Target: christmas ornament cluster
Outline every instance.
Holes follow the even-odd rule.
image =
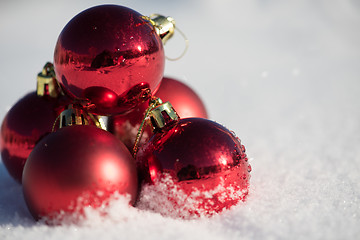
[[[47,63],[37,77],[37,89],[21,99],[9,110],[1,125],[1,154],[3,163],[11,176],[22,184],[25,201],[32,216],[37,220],[42,218],[53,219],[64,213],[82,212],[85,207],[98,208],[105,205],[115,193],[127,198],[131,206],[153,209],[163,203],[150,199],[154,195],[163,195],[173,209],[184,209],[191,216],[210,216],[245,200],[248,190],[251,167],[248,162],[244,147],[234,133],[217,123],[207,119],[207,115],[203,102],[193,90],[178,80],[163,77],[165,62],[164,45],[174,33],[175,23],[173,18],[156,14],[146,17],[131,9],[116,5],[103,5],[90,8],[78,14],[66,25],[60,34],[54,52],[54,64]],[[161,185],[164,191],[148,191]],[[171,209],[164,209],[164,214]]]

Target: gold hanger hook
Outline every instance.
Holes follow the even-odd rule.
[[[166,56],[166,60],[174,61],[178,60],[184,56],[188,49],[189,45],[189,41],[184,32],[179,29],[176,25],[176,24],[175,20],[171,17],[166,17],[160,14],[152,14],[148,17],[143,15],[143,18],[150,22],[153,25],[154,29],[161,39],[164,46],[168,40],[174,35],[175,31],[178,31],[184,40],[185,44],[185,48],[183,52],[182,52],[180,56],[173,58]]]
[[[183,38],[185,43],[185,47],[183,51],[180,56],[179,56],[175,58],[171,58],[167,56],[165,56],[167,60],[174,61],[176,61],[182,58],[186,53],[189,47],[189,41],[185,34],[177,27],[175,30],[178,31]]]

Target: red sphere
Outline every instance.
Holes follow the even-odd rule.
[[[249,164],[245,153],[245,149],[238,138],[233,135],[228,129],[210,120],[198,118],[189,118],[187,119],[181,119],[171,127],[155,134],[150,140],[139,152],[137,156],[137,160],[140,176],[145,183],[155,183],[155,185],[168,177],[173,181],[168,187],[175,187],[184,193],[186,199],[193,199],[190,202],[193,206],[187,206],[187,210],[190,215],[210,215],[223,210],[229,208],[245,198],[248,192],[249,181],[251,168]],[[170,191],[164,191],[171,195],[166,197],[174,203],[174,208],[184,208],[182,197],[178,198],[171,189]]]
[[[165,59],[162,41],[154,30],[154,26],[139,13],[126,7],[114,5],[102,5],[87,9],[74,17],[63,29],[56,44],[54,55],[54,64],[56,75],[65,92],[74,98],[87,99],[96,106],[93,112],[102,115],[118,113],[123,113],[134,107],[142,100],[140,96],[145,89],[150,88],[151,92],[157,88],[163,75]]]
[[[123,194],[129,194],[131,198],[129,203],[134,204],[137,194],[138,189],[135,162],[131,155],[124,145],[111,134],[101,129],[91,126],[82,126],[76,125],[62,128],[44,138],[38,143],[29,156],[24,168],[23,181],[23,187],[24,197],[32,216],[36,219],[43,217],[50,219],[56,219],[61,212],[70,213],[80,213],[87,206],[98,207],[105,203],[116,192]]]
[[[27,158],[37,142],[43,137],[52,131],[52,128],[55,121],[60,112],[64,109],[66,102],[63,98],[54,98],[47,96],[38,96],[36,92],[31,92],[18,101],[8,112],[3,121],[1,128],[1,136],[0,140],[2,161],[10,174],[14,179],[21,183],[23,168]]]
[[[193,117],[204,118],[208,118],[207,112],[204,104],[200,98],[190,87],[183,83],[177,80],[168,77],[164,77],[160,85],[159,89],[155,92],[155,96],[160,98],[164,102],[169,101],[172,105],[178,114],[182,118],[188,118]]]

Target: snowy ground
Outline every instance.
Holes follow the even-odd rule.
[[[281,1],[258,0],[254,1],[209,0],[197,1],[120,1],[116,3],[130,7],[146,15],[157,13],[173,16],[181,29],[191,39],[188,53],[179,61],[166,63],[166,74],[182,80],[194,88],[202,97],[210,113],[210,117],[235,131],[245,145],[252,164],[251,192],[247,201],[222,214],[209,219],[201,219],[188,221],[163,217],[156,213],[128,208],[119,201],[113,203],[109,217],[105,219],[98,218],[96,213],[88,213],[91,220],[78,225],[73,225],[53,227],[34,222],[29,213],[22,197],[21,186],[11,179],[0,161],[0,239],[101,239],[306,239],[357,239],[360,233],[360,43],[360,5],[357,0]],[[77,1],[0,1],[0,71],[1,75],[0,102],[0,119],[4,117],[8,109],[22,96],[35,88],[35,77],[46,61],[51,61],[56,40],[63,26],[79,12],[102,1]],[[166,46],[167,56],[175,56],[181,52],[183,44],[179,36]]]

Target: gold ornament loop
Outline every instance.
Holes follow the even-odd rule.
[[[189,41],[185,34],[177,27],[175,30],[178,31],[183,38],[185,43],[185,47],[183,51],[180,56],[179,56],[175,58],[171,58],[167,56],[165,56],[167,60],[172,61],[176,61],[182,58],[186,53],[189,47]]]
[[[167,56],[165,56],[167,60],[174,61],[181,59],[185,54],[187,51],[189,47],[189,41],[185,34],[177,27],[175,27],[176,23],[174,19],[171,17],[166,17],[160,14],[151,14],[149,17],[145,16],[142,18],[150,22],[153,26],[156,33],[158,34],[162,41],[163,45],[165,45],[168,40],[174,35],[176,29],[176,31],[178,31],[183,38],[185,43],[185,47],[183,52],[182,52],[180,56],[173,58],[171,58]]]
[[[135,159],[138,151],[139,145],[139,144],[145,128],[145,123],[151,111],[157,106],[162,103],[161,99],[160,98],[152,97],[152,98],[150,101],[149,107],[147,108],[145,112],[144,117],[141,123],[138,131],[136,137],[133,149],[133,155]]]

